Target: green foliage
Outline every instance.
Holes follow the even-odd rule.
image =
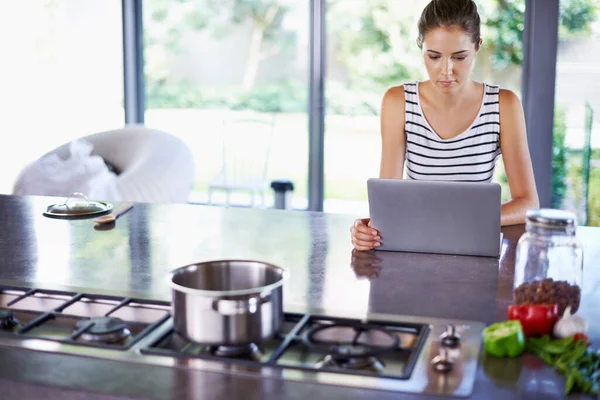
[[[574,203],[573,207],[578,210],[581,206],[582,196],[582,179],[583,175],[582,160],[582,152],[579,150],[568,150],[568,172],[567,177],[572,195],[572,199]]]
[[[600,226],[600,167],[593,167],[590,172],[590,182],[595,183],[590,185],[589,191],[588,206],[588,210],[590,210],[587,221],[587,226]]]
[[[567,180],[580,186],[581,177],[573,174],[581,174],[581,167],[569,166],[568,150],[565,143],[566,127],[566,114],[564,109],[556,106],[555,111],[553,133],[552,177],[552,188],[551,207],[556,208],[562,208],[567,191]],[[507,201],[510,197],[508,181],[502,162],[498,164],[498,173],[495,180],[502,186],[502,201]]]
[[[168,84],[163,80],[155,80],[150,76],[146,78],[146,107],[150,109],[175,108],[191,108],[202,103],[201,97],[199,93],[184,82],[180,82],[173,84]]]
[[[583,204],[583,155],[581,150],[568,150],[568,173],[566,179],[569,184],[570,192],[574,202],[573,209],[584,211]],[[590,172],[590,183],[588,197],[588,205],[587,209],[590,211],[587,217],[587,226],[600,226],[600,167],[596,166],[592,166]],[[594,149],[591,159],[598,161],[600,160],[600,149]]]
[[[307,102],[307,96],[306,85],[298,81],[288,81],[268,83],[257,85],[249,91],[244,91],[237,87],[194,86],[186,82],[180,82],[176,84],[168,84],[164,81],[147,79],[146,91],[147,95],[147,108],[226,108],[234,110],[251,110],[261,112],[306,112]]]
[[[405,40],[412,37],[416,39],[416,31],[413,24],[418,17],[417,12],[421,11],[416,7],[407,7],[401,2],[378,0],[372,0],[360,3],[340,1],[329,6],[327,16],[328,32],[336,39],[331,49],[337,61],[342,63],[347,73],[347,85],[350,89],[358,91],[376,91],[380,96],[387,87],[409,80],[417,79],[423,76],[420,53],[414,40]]]
[[[215,38],[227,37],[234,27],[242,25],[249,27],[251,40],[250,51],[245,67],[243,89],[250,90],[255,83],[257,70],[262,60],[278,54],[291,54],[296,43],[296,36],[283,28],[284,17],[295,5],[294,0],[180,0],[176,2],[165,0],[157,0],[153,2],[148,2],[147,9],[149,16],[145,21],[146,26],[144,39],[146,52],[151,53],[153,57],[147,57],[146,65],[152,79],[159,80],[165,76],[156,76],[163,73],[164,65],[168,63],[169,56],[183,53],[182,41],[184,33],[207,30]],[[175,82],[173,86],[180,86],[182,82]]]
[[[597,0],[560,0],[560,21],[561,37],[584,35],[588,35],[591,31],[590,27],[592,23],[596,21],[598,16],[598,11],[600,8],[600,2]]]
[[[349,116],[366,115],[378,115],[381,102],[381,94],[366,90],[352,89],[342,83],[335,81],[330,81],[326,87],[326,110],[328,115],[345,115]]]
[[[262,112],[306,112],[307,106],[307,92],[306,85],[301,82],[295,81],[286,81],[282,82],[277,82],[258,85],[249,92],[240,94],[230,105],[233,110],[252,110]]]
[[[566,179],[567,177],[567,150],[565,142],[566,131],[567,131],[565,110],[557,106],[555,109],[553,133],[552,177],[552,187],[551,206],[554,208],[562,208],[567,189]]]
[[[510,64],[521,65],[523,53],[523,39],[525,4],[525,0],[496,0],[495,5],[481,8],[481,12],[484,23],[484,46],[489,47],[492,57],[492,65],[497,69],[501,69]],[[589,33],[592,23],[597,20],[597,15],[600,5],[599,0],[560,0],[560,23],[559,27],[562,37],[574,36]]]
[[[575,202],[575,208],[583,213],[587,213],[586,223],[590,226],[600,226],[600,168],[597,164],[600,159],[600,149],[591,149],[584,146],[583,150],[571,150],[569,153],[570,164],[568,181],[570,183],[572,196]],[[586,118],[586,130],[592,129],[593,124],[592,115]],[[583,168],[588,166],[589,159],[589,172]],[[587,193],[583,187],[587,185]],[[587,153],[591,150],[591,154]]]
[[[228,108],[234,110],[248,110],[263,112],[306,113],[308,104],[306,83],[296,80],[290,80],[258,84],[247,92],[238,87],[227,87],[195,86],[184,81],[174,84],[168,83],[164,80],[155,80],[147,76],[146,85],[146,106],[153,109],[178,108]],[[336,82],[327,86],[326,97],[327,113],[331,115],[378,115],[381,97],[370,92],[358,92]]]
[[[525,0],[498,0],[495,7],[484,11],[489,15],[482,15],[482,19],[485,21],[486,29],[484,45],[490,49],[492,60],[492,65],[499,69],[504,68],[509,64],[521,65],[523,57],[523,37],[525,4]]]

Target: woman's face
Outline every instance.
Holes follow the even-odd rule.
[[[478,51],[468,34],[455,25],[451,27],[442,27],[431,30],[425,35],[422,47],[426,69],[429,77],[431,81],[436,87],[445,91],[454,91],[468,81]]]

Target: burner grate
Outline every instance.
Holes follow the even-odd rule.
[[[393,332],[384,327],[357,322],[351,323],[335,323],[318,325],[306,330],[303,339],[308,347],[319,347],[327,353],[326,357],[332,360],[335,365],[344,366],[354,369],[359,368],[360,365],[371,366],[376,358],[381,355],[399,350],[399,337]]]
[[[344,359],[336,358],[328,354],[315,364],[315,369],[332,368],[338,368],[350,370],[367,370],[375,372],[382,372],[385,368],[384,362],[373,356],[365,357],[355,357]]]
[[[127,350],[140,340],[166,321],[170,316],[170,303],[166,302],[52,290],[33,289],[14,287],[0,287],[0,334],[9,334],[26,338],[35,338],[56,341],[62,343],[110,349]]]
[[[232,349],[204,346],[184,339],[171,328],[140,351],[144,354],[158,355],[184,359],[204,359],[250,366],[263,366],[310,371],[325,370],[345,374],[371,376],[404,380],[409,379],[429,332],[429,325],[424,324],[392,323],[367,323],[357,320],[286,313],[284,327],[281,333],[257,346],[259,357],[253,357],[238,348]]]

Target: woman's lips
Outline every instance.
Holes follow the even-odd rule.
[[[444,87],[448,87],[452,85],[455,82],[453,81],[439,81],[439,84]]]

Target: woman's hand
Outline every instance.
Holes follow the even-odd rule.
[[[376,247],[380,246],[380,237],[378,231],[370,227],[370,218],[365,218],[363,219],[357,219],[354,223],[352,227],[350,228],[351,234],[352,243],[355,249],[361,251],[371,250]]]

